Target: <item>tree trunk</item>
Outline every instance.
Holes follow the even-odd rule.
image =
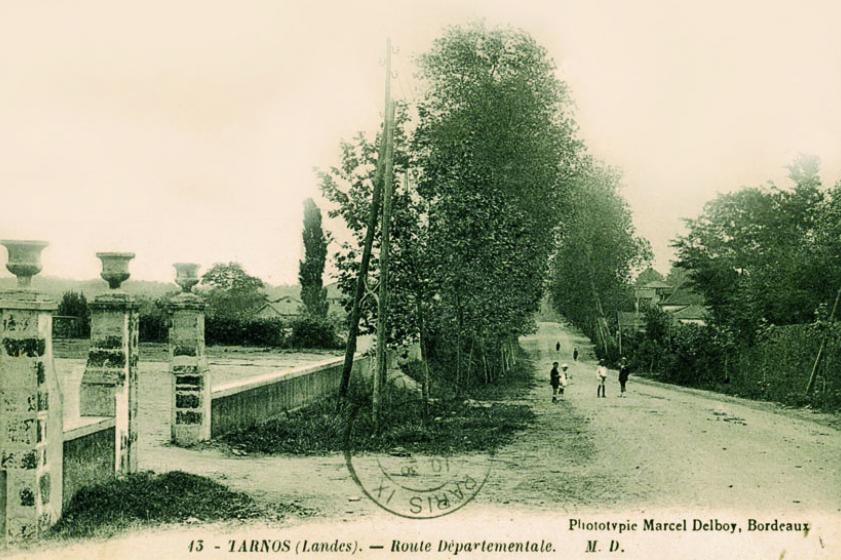
[[[383,185],[385,150],[385,146],[388,133],[387,123],[384,123],[382,138],[373,188],[372,199],[368,217],[366,234],[363,244],[363,251],[357,278],[353,304],[349,319],[349,329],[337,407],[341,407],[341,403],[347,397],[353,364],[353,358],[356,352],[362,301],[365,291],[373,243],[379,217]],[[376,375],[376,367],[373,367],[374,375]]]
[[[418,320],[419,346],[420,347],[421,361],[423,365],[422,394],[424,421],[427,422],[429,413],[430,383],[430,376],[428,362],[428,353],[426,349],[426,341],[424,315],[422,303],[423,297],[420,293],[416,299],[416,309]]]
[[[608,326],[600,296],[595,285],[594,272],[591,256],[588,249],[584,253],[588,273],[589,285],[596,313],[596,325],[597,335],[603,347],[606,357],[610,355],[610,350],[615,346]]]
[[[471,341],[470,350],[468,356],[467,368],[465,378],[469,384],[471,378],[470,376],[472,372],[473,359],[475,347],[475,339],[471,336]],[[460,396],[460,391],[458,393]]]
[[[461,357],[462,343],[463,315],[463,311],[461,307],[460,297],[458,293],[456,293],[457,324],[456,347],[456,395],[459,396],[461,392]]]

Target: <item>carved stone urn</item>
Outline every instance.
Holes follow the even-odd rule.
[[[199,283],[198,273],[199,265],[195,263],[175,263],[174,266],[176,270],[176,282],[181,288],[183,293],[190,293],[193,287]]]
[[[2,240],[0,243],[7,248],[8,254],[7,269],[17,277],[19,288],[30,288],[32,277],[37,274],[42,270],[41,258],[41,253],[48,243],[44,241],[20,240]]]
[[[128,268],[129,262],[135,257],[135,253],[119,252],[101,252],[95,254],[102,261],[102,271],[100,275],[109,285],[109,288],[113,290],[119,289],[122,283],[131,277]]]

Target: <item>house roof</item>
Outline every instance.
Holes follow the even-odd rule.
[[[267,310],[273,311],[279,315],[281,314],[280,310],[271,302],[266,302],[253,313],[256,314],[260,314]]]
[[[677,319],[691,320],[704,319],[708,318],[709,312],[706,307],[698,304],[693,304],[674,312],[672,316]]]
[[[273,300],[268,300],[272,303],[293,302],[301,303],[299,299],[290,295],[285,295]]]
[[[704,305],[705,299],[702,295],[694,291],[688,283],[686,276],[665,299],[661,304],[664,305],[683,305],[687,306],[694,305]]]
[[[267,302],[255,311],[253,315],[259,315],[267,313],[271,313],[280,317],[283,316],[290,316],[299,314],[297,306],[287,305],[282,305],[286,302],[280,301],[281,302],[274,301],[276,302]]]
[[[644,288],[657,289],[666,289],[673,288],[672,285],[662,281],[653,281],[648,283],[643,286]]]

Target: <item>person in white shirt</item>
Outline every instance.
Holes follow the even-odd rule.
[[[596,369],[596,377],[598,382],[597,391],[597,398],[599,397],[606,398],[606,388],[605,384],[607,376],[607,369],[604,364],[604,360],[599,360],[599,365]]]
[[[559,379],[559,393],[563,398],[564,390],[567,385],[569,380],[569,376],[567,372],[569,367],[567,364],[562,364]]]

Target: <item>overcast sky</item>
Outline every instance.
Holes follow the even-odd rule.
[[[171,280],[173,261],[197,261],[204,266],[233,259],[271,283],[296,283],[303,198],[319,195],[313,169],[336,163],[338,142],[360,130],[375,131],[381,117],[384,39],[389,35],[396,46],[394,95],[409,99],[417,93],[413,61],[447,25],[484,19],[488,26],[513,25],[530,33],[547,48],[573,93],[580,132],[594,155],[625,170],[625,191],[641,235],[651,240],[660,270],[669,268],[669,241],[682,230],[682,218],[695,216],[716,193],[773,180],[785,184],[786,166],[800,151],[821,157],[825,183],[834,183],[841,174],[841,2],[712,2],[484,1],[400,2],[162,1],[126,2],[77,0],[29,2],[0,0],[0,238],[33,238],[51,241],[44,255],[45,274],[79,278],[92,278],[99,272],[96,250],[131,250],[138,254],[132,266],[134,279]]]

